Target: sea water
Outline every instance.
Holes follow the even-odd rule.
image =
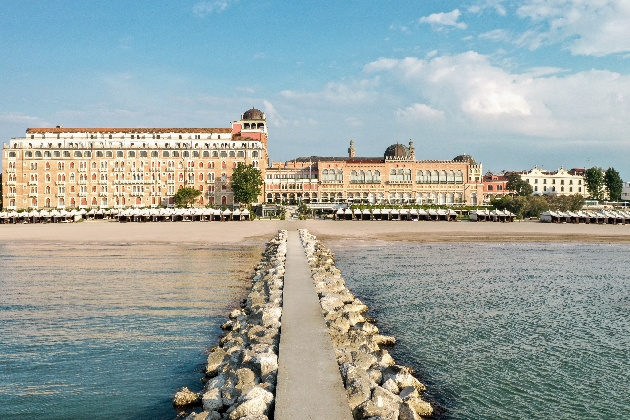
[[[425,397],[436,406],[437,419],[630,419],[630,246],[601,244],[468,243],[464,244],[415,244],[395,242],[352,242],[338,241],[327,244],[336,253],[336,263],[354,293],[368,305],[382,332],[396,336],[398,342],[392,351],[397,362],[415,367],[428,389]]]
[[[220,324],[246,294],[250,275],[262,252],[262,245],[240,246],[160,245],[71,245],[65,244],[27,245],[6,245],[0,245],[0,419],[173,419],[177,414],[171,403],[174,393],[184,385],[198,392],[202,387],[200,380],[207,349],[217,344],[221,333]]]

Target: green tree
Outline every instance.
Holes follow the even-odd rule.
[[[532,186],[521,178],[520,174],[516,173],[511,173],[506,176],[507,181],[506,185],[507,191],[513,191],[519,196],[528,196],[532,194],[533,190]]]
[[[173,198],[176,205],[180,207],[188,206],[189,205],[193,205],[196,200],[202,193],[202,192],[194,188],[187,187],[179,189]]]
[[[235,201],[246,204],[250,204],[256,201],[262,192],[263,181],[261,171],[250,164],[248,165],[241,163],[239,163],[232,173],[231,186],[234,196]]]
[[[604,185],[604,177],[602,169],[598,167],[593,167],[586,170],[584,176],[584,181],[590,195],[590,198],[596,200],[600,201],[604,199],[604,193],[603,189]]]
[[[607,189],[610,201],[620,201],[623,185],[623,181],[618,173],[615,169],[611,167],[606,170],[604,174],[604,183]]]

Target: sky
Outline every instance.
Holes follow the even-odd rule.
[[[251,106],[264,110],[269,123],[269,154],[275,162],[308,155],[346,156],[349,140],[354,139],[358,156],[381,156],[389,144],[414,142],[417,159],[451,159],[466,152],[482,162],[486,171],[591,167],[616,168],[627,181],[630,177],[630,0],[432,0],[362,1],[190,0],[83,1],[61,0],[1,0],[0,13],[0,141],[23,136],[27,127],[227,127]]]

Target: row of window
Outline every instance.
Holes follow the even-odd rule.
[[[149,181],[149,175],[141,172],[136,172],[126,174],[131,177],[127,180],[142,181],[145,179],[145,175]],[[100,177],[95,173],[91,173],[91,180],[95,181],[99,180],[104,181],[108,180],[108,173],[101,173]],[[66,182],[66,174],[60,172],[57,176],[57,182]],[[29,178],[29,182],[38,182],[38,173],[32,173]],[[115,180],[125,180],[125,173],[115,173]],[[88,181],[88,174],[79,174],[79,181]],[[175,175],[171,173],[165,174],[162,175],[168,179],[166,180],[175,180]],[[216,173],[210,172],[207,175],[207,180],[214,181]],[[155,181],[159,181],[160,177],[158,173],[157,178],[154,172],[151,176],[150,180]],[[198,173],[197,177],[199,181],[204,181],[204,173]],[[75,182],[75,173],[70,173],[69,178],[70,182]],[[51,182],[51,178],[50,174],[46,174],[45,179],[47,183]],[[195,179],[195,173],[188,173],[188,179]],[[227,175],[226,173],[221,173],[221,180],[225,182]],[[184,178],[184,173],[179,173],[179,177],[180,183]],[[16,177],[9,176],[9,181],[15,181]]]
[[[556,187],[554,186],[550,187],[544,186],[543,188],[543,192],[550,191],[554,192],[556,191]],[[577,187],[577,193],[582,193],[582,189],[581,187]],[[562,186],[560,188],[560,192],[565,192],[565,188],[566,187]],[[538,192],[539,191],[538,186],[534,186],[534,192]],[[569,191],[568,192],[572,193],[574,192],[573,187],[569,187]]]
[[[564,185],[565,184],[565,180],[564,179],[560,179],[560,185]],[[556,179],[551,178],[551,184],[556,184]],[[580,179],[577,180],[577,185],[582,185],[582,180]],[[536,184],[538,184],[538,180],[539,179],[535,178],[533,183]],[[573,180],[571,179],[569,179],[569,185],[573,185]],[[543,184],[547,184],[547,179],[543,179],[542,185]],[[530,183],[530,180],[528,179],[525,180],[529,183]]]
[[[191,157],[195,158],[204,157],[238,157],[245,158],[245,151],[240,150],[236,151],[232,150],[228,151],[223,150],[221,151],[202,151],[202,152],[195,150],[191,151],[185,150],[180,152],[176,150],[171,151],[167,150],[162,150],[162,157],[181,157],[186,158]],[[92,158],[92,152],[76,150],[71,153],[70,151],[25,151],[25,158],[52,158],[50,157],[59,158],[61,157],[68,158],[72,157],[77,158]],[[137,158],[135,157],[145,158],[149,156],[149,151],[137,151],[131,150],[127,152],[127,158]],[[95,151],[95,157],[100,158],[104,157],[109,158],[114,158],[113,151]],[[124,151],[119,150],[115,152],[117,158],[125,158]],[[150,152],[151,158],[159,158],[159,152],[156,150]],[[15,151],[9,151],[9,158],[15,158],[17,155]],[[253,158],[259,157],[259,151],[252,151],[251,156]]]
[[[136,139],[146,138],[147,134],[131,134],[131,139]],[[103,134],[100,135],[96,134],[90,134],[90,139],[105,139],[105,135]],[[201,139],[202,135],[198,134],[190,135],[186,138],[191,139]],[[151,137],[153,139],[160,139],[162,135],[158,134],[152,134]],[[113,135],[109,133],[108,138],[113,140]],[[44,139],[46,138],[46,134],[42,134],[40,138]],[[61,134],[57,134],[55,138],[59,139],[61,138]],[[207,139],[212,139],[212,134],[206,136]],[[31,134],[30,138],[35,140],[35,135]],[[183,135],[179,134],[178,137],[179,139],[183,139]],[[126,138],[123,134],[122,136],[116,138]],[[218,135],[217,139],[221,139],[221,135]]]

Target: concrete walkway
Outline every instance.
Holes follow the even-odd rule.
[[[279,351],[278,383],[276,391],[275,420],[303,420],[307,419],[330,420],[353,420],[327,328],[325,323],[316,291],[312,280],[309,266],[297,231],[293,230],[288,235],[286,269],[284,281],[282,321]]]

